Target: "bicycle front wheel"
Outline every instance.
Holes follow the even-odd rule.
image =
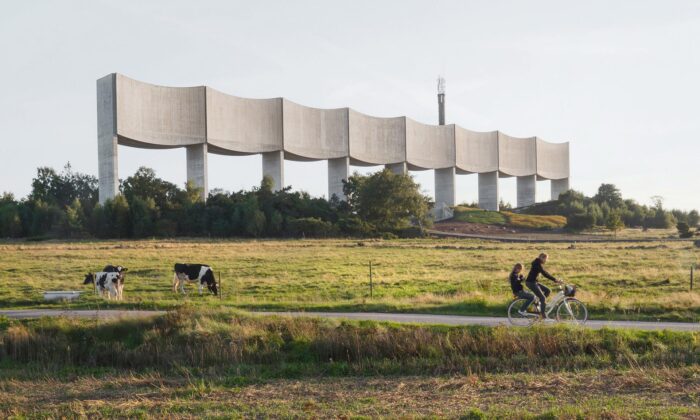
[[[533,313],[529,311],[532,306],[532,304],[528,310],[525,315],[521,315],[519,311],[526,302],[528,300],[520,298],[515,300],[509,305],[508,310],[508,316],[509,322],[513,325],[526,327],[532,325],[538,317],[538,313]]]
[[[574,298],[566,298],[557,308],[557,321],[562,322],[569,322],[569,323],[581,325],[585,323],[588,315],[586,306],[580,301]]]

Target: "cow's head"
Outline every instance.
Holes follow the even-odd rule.
[[[218,295],[218,290],[216,282],[213,280],[207,284],[208,290],[214,294],[215,296]]]
[[[90,284],[95,282],[95,276],[93,273],[89,273],[85,275],[84,283],[82,284]]]

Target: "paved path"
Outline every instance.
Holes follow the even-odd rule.
[[[73,318],[94,318],[98,317],[101,319],[133,318],[144,318],[154,316],[162,315],[166,313],[165,311],[131,310],[72,310],[50,309],[30,309],[26,310],[0,310],[0,316],[5,316],[16,319],[34,319],[44,317],[59,317],[61,316]]]
[[[499,317],[460,316],[454,315],[410,314],[386,313],[346,313],[324,312],[265,312],[265,314],[273,314],[282,316],[335,318],[357,320],[363,320],[386,321],[404,323],[415,323],[457,325],[481,325],[488,326],[509,325],[507,318]],[[661,330],[665,329],[679,331],[700,331],[700,323],[664,322],[620,321],[610,321],[590,320],[584,325],[590,328],[597,329],[605,327],[648,330]],[[554,321],[546,321],[548,325]]]
[[[480,325],[489,326],[508,325],[507,319],[500,317],[490,317],[420,314],[386,313],[351,313],[329,312],[251,312],[257,315],[273,315],[299,317],[316,317],[361,320],[388,321],[392,322],[455,325]],[[102,319],[130,318],[142,318],[163,315],[166,311],[128,310],[71,310],[49,309],[30,309],[28,310],[0,310],[0,316],[18,319],[32,319],[47,316],[53,317],[62,316],[77,318],[93,318],[98,317]],[[604,327],[651,330],[700,331],[700,323],[666,322],[614,321],[589,320],[585,325],[590,328],[598,329]]]

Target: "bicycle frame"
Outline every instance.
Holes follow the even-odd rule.
[[[565,296],[563,287],[560,284],[559,288],[559,292],[555,295],[553,297],[550,302],[546,303],[545,310],[545,317],[549,318],[550,313],[556,308],[563,302],[567,311],[573,316],[573,314],[569,306],[566,302],[568,296]]]

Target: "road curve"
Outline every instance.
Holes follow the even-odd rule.
[[[389,322],[452,325],[477,325],[488,326],[509,325],[507,319],[502,317],[492,317],[422,314],[356,312],[257,312],[250,312],[255,315],[269,315],[299,317],[314,317],[357,320],[387,321]],[[28,309],[24,310],[0,310],[0,316],[16,319],[34,319],[46,316],[53,317],[90,318],[108,319],[131,318],[143,318],[164,315],[166,311],[134,310],[71,310],[49,309]],[[630,329],[647,330],[700,331],[700,323],[667,322],[590,320],[584,325],[589,328],[598,329],[606,327]],[[546,324],[554,324],[554,321],[547,321]]]

